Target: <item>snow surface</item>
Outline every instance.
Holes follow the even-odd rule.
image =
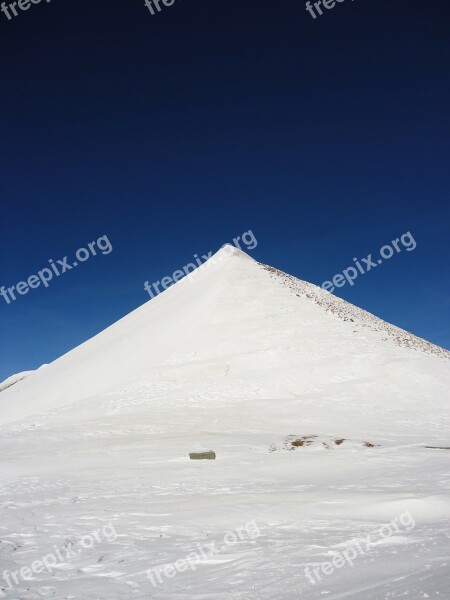
[[[207,600],[293,599],[372,600],[450,598],[450,451],[423,447],[450,446],[449,353],[390,325],[312,285],[260,264],[228,245],[201,268],[98,335],[41,370],[0,392],[0,589],[6,598],[25,600],[44,598],[92,600],[144,599]],[[147,570],[179,560],[214,540],[220,552],[152,585]],[[311,583],[304,570],[320,566],[350,549],[356,538],[373,540],[354,560]],[[9,587],[3,575],[29,566],[58,550],[64,558],[51,568]],[[224,536],[253,521],[261,534],[225,544]],[[216,461],[189,461],[189,453],[199,448],[215,450]],[[383,537],[381,526],[396,521],[398,529]],[[118,534],[111,540],[98,530],[109,526]],[[81,543],[91,535],[91,545]]]
[[[13,375],[9,377],[2,382],[0,382],[0,392],[3,391],[8,388],[29,376],[36,371],[32,370],[29,370],[31,371],[24,371]]]
[[[42,364],[38,369],[34,370],[30,370],[17,373],[9,377],[2,382],[0,382],[0,392],[1,392],[14,385],[20,381],[30,376],[46,366],[46,364]]]

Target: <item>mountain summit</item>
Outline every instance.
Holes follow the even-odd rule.
[[[275,400],[288,412],[304,402],[313,409],[308,418],[318,423],[347,421],[353,406],[361,419],[361,406],[365,406],[364,419],[369,427],[379,422],[384,407],[403,406],[407,411],[421,410],[425,401],[437,404],[445,387],[439,375],[450,353],[387,323],[315,286],[257,262],[233,246],[227,244],[193,273],[91,339],[39,371],[2,392],[0,408],[0,424],[75,405],[81,401],[97,402],[102,398],[140,383],[160,388],[164,382],[176,382],[181,390],[189,390],[191,385],[212,386],[208,402],[221,404],[221,394],[225,393],[227,404],[232,397],[246,405],[262,398]],[[336,402],[344,390],[348,402]]]

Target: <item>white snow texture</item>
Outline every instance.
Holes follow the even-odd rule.
[[[231,246],[225,246],[203,267],[85,343],[40,370],[10,378],[0,388],[0,596],[17,600],[53,599],[102,600],[143,599],[180,600],[387,600],[450,599],[450,451],[449,352],[388,324],[310,284],[260,264]],[[323,566],[369,535],[373,542],[350,562],[331,568]],[[201,546],[215,542],[217,552],[182,570],[183,559]],[[226,533],[254,521],[260,534],[224,544]],[[214,450],[217,460],[189,460],[189,451]],[[152,583],[148,570],[181,561]],[[37,562],[56,551],[52,566],[39,571]],[[106,539],[103,528],[109,526],[118,534]]]

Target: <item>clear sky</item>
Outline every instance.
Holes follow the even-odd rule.
[[[251,256],[318,285],[370,253],[378,258],[380,248],[409,231],[418,245],[413,251],[403,250],[334,293],[391,322],[443,346],[450,348],[449,223],[450,159],[449,0],[394,2],[390,0],[345,0],[314,20],[301,0],[179,0],[153,17],[142,0],[54,1],[33,5],[10,20],[0,12],[1,132],[1,191],[0,286],[13,286],[67,255],[106,234],[114,251],[99,255],[8,304],[0,295],[0,379],[53,360],[149,299],[143,281],[153,282],[188,263],[194,254],[205,254],[251,228],[259,242]]]

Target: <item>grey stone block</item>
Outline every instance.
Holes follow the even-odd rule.
[[[216,455],[214,451],[205,451],[203,452],[195,452],[189,453],[189,456],[191,460],[214,460],[216,459]]]

